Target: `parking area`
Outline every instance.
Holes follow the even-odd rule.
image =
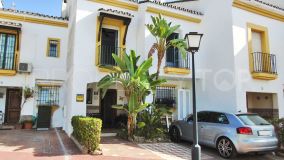
[[[144,159],[155,160],[163,159],[170,160],[186,160],[190,159],[190,144],[186,142],[180,144],[170,143],[146,144],[139,144],[137,145],[120,139],[115,137],[106,137],[102,139],[101,147],[103,150],[104,156],[98,156],[82,155],[75,145],[63,131],[54,130],[46,131],[22,130],[0,130],[0,160],[46,160],[44,159],[53,160],[91,160],[95,159],[102,160],[140,160]],[[270,154],[261,155],[250,154],[240,156],[235,160],[280,160],[284,158],[277,157]],[[213,149],[202,147],[202,160],[222,160]]]

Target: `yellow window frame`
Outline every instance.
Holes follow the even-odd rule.
[[[253,41],[252,36],[253,32],[256,32],[261,34],[261,43],[262,53],[266,54],[270,54],[269,36],[269,32],[267,27],[251,23],[247,23],[248,35],[248,45],[249,61],[250,71],[252,75],[253,78],[258,79],[268,80],[272,80],[277,78],[277,75],[272,75],[268,73],[255,73],[254,70],[253,54],[251,53],[255,52],[253,49]],[[263,63],[263,65],[268,65],[262,67],[266,67],[270,66],[269,63]],[[263,61],[269,61],[270,63],[269,59],[265,58],[263,58]],[[263,55],[264,57],[268,57],[269,56]]]
[[[119,47],[125,49],[125,44],[123,44],[124,34],[125,36],[125,31],[127,26],[124,24],[123,20],[120,20],[107,17],[104,17],[103,22],[102,20],[102,25],[104,25],[116,27],[118,28],[119,34],[118,39],[119,37]],[[96,40],[96,55],[95,62],[96,66],[99,66],[99,58],[100,60],[99,53],[99,47],[101,44],[102,39],[101,36],[99,41],[98,37],[98,35],[97,37]],[[98,17],[97,20],[97,36],[101,31],[100,28],[100,21]],[[103,72],[109,72],[109,70],[103,68],[99,68],[100,71]],[[101,35],[102,37],[102,34]]]
[[[0,33],[11,34],[17,35],[16,36],[15,52],[14,61],[14,65],[17,67],[18,66],[20,50],[19,43],[20,45],[20,38],[21,34],[20,34],[21,32],[14,30],[4,28],[0,28]],[[0,75],[5,76],[12,76],[16,75],[17,71],[17,68],[13,69],[15,70],[4,70],[0,69]]]
[[[47,43],[47,47],[46,56],[52,58],[59,58],[60,56],[61,43],[61,39],[57,38],[48,38]],[[50,56],[50,41],[57,41],[58,42],[57,49],[57,54],[56,55],[58,56],[54,57]]]

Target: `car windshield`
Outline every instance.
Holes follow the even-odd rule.
[[[242,122],[246,125],[252,125],[250,126],[257,125],[269,125],[271,124],[264,119],[258,115],[254,114],[240,114],[242,115],[237,115]]]

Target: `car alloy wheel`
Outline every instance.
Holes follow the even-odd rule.
[[[172,127],[170,131],[170,137],[172,141],[178,143],[180,140],[180,135],[179,131],[177,127]]]
[[[221,157],[226,158],[231,158],[235,156],[236,155],[236,151],[234,146],[232,142],[228,139],[227,138],[223,138],[219,140],[217,146],[218,151]]]

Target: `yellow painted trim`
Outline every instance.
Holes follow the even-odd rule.
[[[181,14],[173,12],[160,9],[152,7],[147,7],[147,10],[146,11],[151,13],[158,14],[159,14],[170,17],[183,20],[190,22],[197,23],[201,23],[202,20],[198,18],[193,18],[195,17],[188,16]]]
[[[0,76],[15,76],[16,74],[16,70],[0,70]]]
[[[101,72],[109,73],[114,72],[112,70],[98,66],[98,70]],[[116,66],[115,67],[116,69]]]
[[[60,53],[61,45],[60,47],[61,43],[61,39],[57,38],[48,38],[47,43],[47,47],[46,56],[52,58],[59,58],[60,57]],[[55,57],[51,57],[49,56],[50,46],[50,41],[58,41],[57,50],[57,56]]]
[[[3,19],[14,20],[18,21],[34,23],[38,24],[49,25],[59,27],[63,27],[67,28],[68,26],[68,22],[61,22],[54,20],[50,20],[39,18],[30,17],[21,15],[14,15],[10,14],[0,13],[0,17]]]
[[[18,32],[14,30],[10,30],[5,28],[0,28],[0,33],[12,34],[16,35],[15,53],[14,61],[14,65],[17,67],[18,67],[19,58],[20,54],[20,44],[21,44],[20,42],[21,32]],[[1,70],[0,68],[0,75],[7,76],[12,76],[16,75],[17,71],[17,68],[15,68],[15,70]],[[19,49],[17,46],[19,45]],[[19,44],[18,43],[19,41]]]
[[[165,67],[164,70],[165,73],[170,74],[190,74],[190,69],[179,68]]]
[[[113,19],[111,18],[105,17],[102,23],[102,25],[106,25],[118,27],[119,29],[119,47],[124,48],[125,48],[125,45],[123,44],[123,40],[125,33],[126,26],[123,22],[122,20]],[[95,63],[95,65],[99,67],[99,58],[100,60],[99,51],[99,47],[101,44],[101,37],[99,42],[98,37],[99,36],[97,36],[100,31],[100,21],[98,17],[97,19],[97,23],[96,45]],[[110,72],[108,71],[110,70],[106,71],[106,69],[101,69],[99,68],[99,71],[104,72]]]
[[[273,19],[284,22],[284,15],[280,14],[279,13],[264,9],[247,3],[243,2],[239,0],[234,0],[233,5],[234,7],[248,11],[265,17]]]
[[[89,0],[89,1],[103,4],[112,6],[126,9],[134,11],[138,11],[138,6],[137,4],[133,4],[121,1],[115,0]]]
[[[248,44],[249,62],[250,72],[251,72],[254,79],[255,76],[253,75],[254,73],[255,75],[254,70],[254,66],[253,57],[252,53],[256,51],[253,50],[252,33],[254,32],[257,32],[261,34],[261,42],[262,52],[267,54],[271,54],[270,53],[269,39],[268,28],[264,26],[258,25],[251,23],[247,23],[248,37]],[[268,65],[263,67],[266,67],[270,66],[270,64],[266,62],[263,62],[264,65]],[[266,57],[264,60],[268,60]],[[256,77],[260,77],[258,76],[256,76]]]
[[[276,74],[262,73],[252,73],[252,77],[255,79],[268,80],[274,80],[278,78],[278,75]]]

